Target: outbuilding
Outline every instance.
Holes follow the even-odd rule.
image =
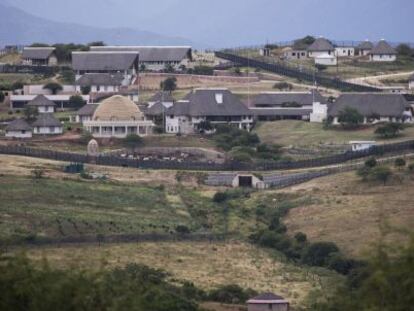
[[[283,297],[276,295],[272,293],[264,293],[253,298],[247,301],[248,311],[289,311],[290,306],[288,301],[283,298]]]
[[[16,119],[14,120],[8,124],[5,130],[6,132],[5,136],[11,138],[31,138],[32,136],[32,127],[23,119]]]
[[[324,38],[320,37],[314,41],[314,43],[307,48],[308,53],[308,57],[313,58],[315,58],[319,56],[328,54],[329,55],[334,55],[335,49],[331,42],[328,40]]]
[[[366,41],[360,43],[357,48],[359,53],[359,56],[368,56],[374,47],[373,43],[367,40],[364,40]]]
[[[375,62],[392,62],[396,61],[397,57],[397,53],[395,49],[389,44],[384,40],[381,40],[371,51],[369,54],[370,58],[370,61]]]
[[[43,95],[37,95],[34,99],[28,102],[27,106],[29,107],[33,107],[37,109],[39,113],[54,113],[55,111],[56,104],[52,101],[47,98]]]
[[[37,66],[57,66],[58,62],[55,52],[55,47],[24,47],[22,55],[22,62],[24,65]]]
[[[89,88],[91,93],[113,93],[118,92],[122,84],[123,76],[118,74],[100,73],[86,73],[78,78],[75,83],[76,87],[76,92],[83,93],[84,88]]]
[[[32,125],[34,134],[53,135],[58,135],[63,133],[63,127],[60,121],[55,118],[52,113],[43,113],[38,116],[36,120]]]

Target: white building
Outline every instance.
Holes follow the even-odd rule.
[[[331,42],[326,39],[321,37],[321,38],[316,39],[314,43],[308,47],[307,51],[308,53],[308,57],[313,58],[315,58],[319,56],[328,54],[329,55],[334,55],[335,53],[335,49]]]
[[[338,65],[337,64],[337,58],[335,55],[323,54],[319,54],[318,56],[314,57],[315,63],[315,65],[334,66]]]
[[[317,101],[313,102],[312,112],[310,115],[310,122],[318,123],[322,123],[327,119],[328,113],[328,106],[326,102],[315,102]]]
[[[354,57],[355,55],[355,48],[350,46],[346,46],[340,47],[342,46],[337,46],[335,49],[335,55],[338,57]]]
[[[248,307],[248,311],[289,311],[290,307],[289,302],[282,297],[271,293],[265,293],[248,300],[247,303]]]
[[[397,53],[395,49],[388,44],[385,40],[381,40],[371,51],[369,54],[370,60],[370,61],[375,62],[393,62],[397,60]]]
[[[47,89],[44,88],[44,85],[24,85],[23,89],[23,93],[26,95],[53,95],[51,90]],[[62,89],[61,91],[57,91],[56,95],[69,94],[73,94],[77,91],[76,90],[74,85],[62,85]]]
[[[250,131],[253,126],[254,121],[253,114],[236,96],[226,89],[198,89],[187,95],[184,100],[177,102],[166,111],[165,129],[166,133],[170,133],[175,134],[179,133],[184,134],[190,134],[202,131],[202,124],[207,122],[213,125],[225,124],[232,125],[245,130]]]
[[[98,106],[98,104],[87,104],[81,108],[77,111],[71,116],[71,121],[75,123],[79,123],[84,124],[84,122],[91,121],[94,113]]]
[[[351,146],[351,150],[354,152],[362,151],[371,149],[371,148],[376,146],[378,142],[374,141],[350,141],[349,143]]]
[[[11,138],[31,138],[32,136],[32,127],[23,119],[16,119],[8,124],[5,130],[6,133],[5,136]]]
[[[115,95],[103,101],[96,109],[90,121],[84,121],[83,124],[86,130],[90,132],[95,138],[111,138],[109,137],[124,138],[130,134],[135,134],[141,136],[146,136],[152,134],[154,123],[151,121],[146,120],[143,114],[135,103],[123,96]]]
[[[368,56],[374,47],[373,43],[367,40],[359,44],[357,48],[359,53],[358,55],[361,56]]]
[[[414,73],[413,75],[409,77],[409,88],[410,90],[414,90]]]
[[[55,47],[24,47],[22,55],[22,62],[24,65],[37,66],[56,66],[58,62],[57,58],[55,54]]]
[[[283,49],[283,57],[288,60],[298,60],[305,59],[309,56],[306,55],[308,54],[306,50],[304,49],[297,49],[289,47],[287,47]]]
[[[24,109],[29,102],[35,99],[38,95],[10,95],[10,109],[13,110]],[[55,110],[59,109],[62,110],[66,109],[71,108],[69,104],[70,103],[70,99],[72,95],[42,95],[47,99],[51,101],[55,104]],[[90,95],[83,95],[81,96],[86,103],[90,101]]]
[[[34,134],[43,135],[58,135],[63,133],[63,128],[62,123],[53,116],[53,114],[49,113],[43,113],[38,116],[36,120],[32,125]]]
[[[82,94],[85,88],[89,88],[91,93],[112,93],[119,92],[123,80],[123,76],[118,74],[119,75],[113,75],[106,73],[88,73],[81,76],[76,80],[75,85],[75,91]]]
[[[43,95],[37,95],[34,99],[28,102],[27,106],[29,107],[33,107],[37,109],[39,113],[54,113],[55,111],[55,107],[56,107],[55,103],[47,98]]]

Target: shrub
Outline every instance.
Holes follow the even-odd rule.
[[[31,170],[31,174],[34,179],[42,179],[44,175],[44,173],[45,173],[43,169],[38,168]]]
[[[367,181],[369,177],[371,172],[371,168],[369,167],[365,166],[360,168],[357,170],[357,175],[362,178],[363,181]]]
[[[405,159],[401,158],[397,158],[395,161],[395,166],[398,168],[402,168],[406,166],[406,163]]]
[[[160,83],[160,88],[164,91],[172,92],[172,91],[176,90],[177,86],[177,79],[174,77],[169,77]]]
[[[295,240],[300,243],[304,243],[307,242],[307,235],[301,232],[299,232],[295,234]]]
[[[123,142],[124,146],[125,146],[132,149],[142,146],[143,142],[143,139],[139,136],[135,134],[130,134],[128,135],[127,135]]]
[[[408,169],[410,172],[414,172],[414,164],[410,164],[408,167]]]
[[[370,168],[376,167],[377,165],[377,161],[375,157],[372,157],[368,159],[365,163],[365,167]]]
[[[275,89],[282,90],[289,90],[289,91],[293,89],[293,88],[292,84],[285,82],[278,82],[273,85],[274,90]]]
[[[371,172],[370,176],[375,180],[383,182],[384,186],[385,185],[392,175],[392,174],[391,170],[387,167],[375,167]]]
[[[346,127],[351,128],[355,127],[363,123],[364,119],[364,117],[360,114],[358,110],[354,109],[355,108],[346,107],[344,110],[339,112],[338,120],[342,125]]]
[[[306,249],[302,259],[302,262],[311,266],[326,266],[329,262],[330,256],[334,253],[338,253],[339,249],[334,243],[330,242],[318,242],[312,244]]]
[[[93,138],[92,134],[90,132],[86,131],[84,131],[80,137],[78,141],[83,145],[85,145],[89,143]]]
[[[208,294],[208,298],[213,301],[230,304],[244,304],[247,300],[253,296],[257,295],[257,292],[250,289],[246,290],[237,285],[233,284],[231,285],[226,285],[210,291]]]
[[[63,88],[61,84],[54,82],[50,82],[43,86],[43,89],[47,89],[50,90],[53,95],[56,95],[58,92],[63,90]]]
[[[175,229],[176,232],[180,234],[190,234],[191,231],[187,226],[183,225],[178,225]]]
[[[383,138],[393,138],[397,136],[398,136],[399,133],[405,129],[404,125],[399,123],[389,123],[377,128],[375,132],[375,134]]]
[[[71,96],[68,103],[69,107],[77,109],[80,108],[86,104],[86,103],[82,97],[78,95],[75,95]]]
[[[3,103],[5,99],[5,96],[3,92],[1,90],[0,93],[0,103]]]
[[[215,194],[213,198],[213,201],[216,203],[221,203],[227,200],[228,198],[228,194],[225,192],[219,192],[215,193]]]
[[[82,86],[81,89],[81,93],[84,95],[88,95],[91,91],[91,87],[89,86]]]

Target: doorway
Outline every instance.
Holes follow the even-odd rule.
[[[250,188],[254,187],[253,186],[253,177],[251,176],[239,176],[239,187]]]

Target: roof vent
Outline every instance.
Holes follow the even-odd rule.
[[[216,93],[215,95],[215,99],[217,104],[223,104],[223,94],[221,93]]]

